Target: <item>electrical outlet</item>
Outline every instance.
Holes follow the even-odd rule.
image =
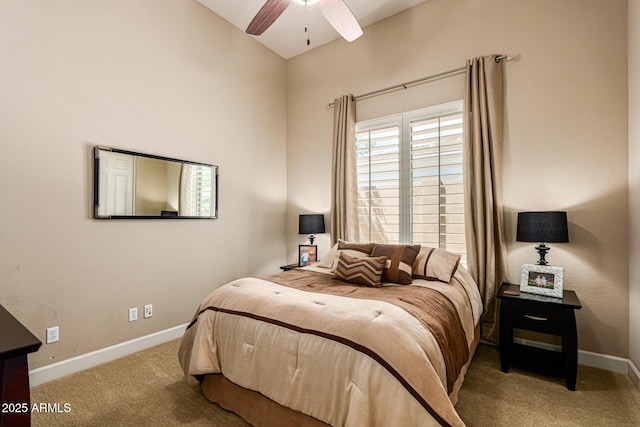
[[[144,306],[144,318],[147,318],[152,317],[153,312],[153,308],[152,304],[148,304]]]
[[[135,321],[138,320],[138,316],[137,307],[133,307],[128,310],[128,318],[129,322]]]
[[[54,343],[59,341],[59,328],[60,327],[56,326],[55,327],[47,328],[46,331],[46,343],[49,344]]]

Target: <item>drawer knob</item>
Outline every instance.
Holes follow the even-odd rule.
[[[549,318],[535,316],[531,315],[524,315],[524,317],[534,320],[539,321],[547,321],[548,319]]]

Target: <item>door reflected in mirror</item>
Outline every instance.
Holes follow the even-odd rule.
[[[106,147],[96,146],[94,150],[95,157],[94,174],[94,217],[101,219],[136,218],[196,218],[213,219],[217,218],[218,167],[214,165],[168,158]]]

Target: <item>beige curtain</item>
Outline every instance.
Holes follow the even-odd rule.
[[[348,94],[335,99],[334,106],[332,165],[332,192],[331,215],[331,230],[332,240],[334,244],[340,239],[351,241],[357,241],[358,235],[357,198],[356,155],[355,142],[355,102],[352,95]]]
[[[496,56],[468,59],[466,67],[466,86],[464,107],[465,121],[464,163],[465,179],[465,215],[468,270],[478,285],[483,299],[485,311],[481,320],[482,336],[486,339],[498,342],[498,307],[496,295],[502,281],[508,280],[506,249],[504,230],[502,195],[503,96],[503,64],[495,61]]]

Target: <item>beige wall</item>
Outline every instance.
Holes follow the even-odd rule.
[[[343,93],[359,94],[462,66],[467,58],[510,50],[517,57],[506,65],[506,138],[504,150],[504,195],[511,281],[518,281],[521,265],[538,259],[532,244],[515,242],[516,212],[526,210],[568,210],[571,244],[554,244],[547,258],[553,265],[565,266],[565,288],[576,290],[584,307],[577,314],[580,349],[628,358],[629,338],[627,231],[627,32],[626,1],[601,0],[548,0],[526,1],[500,0],[431,0],[364,30],[364,36],[351,44],[339,40],[288,61],[288,211],[289,261],[295,260],[294,246],[305,237],[297,235],[297,214],[306,211],[329,213],[330,205],[331,142],[332,114],[324,105]],[[357,119],[362,120],[462,98],[463,76],[456,76],[357,103]],[[328,249],[328,236],[321,236],[319,257]]]
[[[156,216],[160,215],[162,210],[167,209],[167,205],[169,185],[178,186],[179,180],[169,183],[168,176],[169,171],[167,166],[171,164],[166,161],[136,156],[135,161],[136,167],[134,214],[137,215],[147,215]]]
[[[0,0],[0,248],[0,302],[44,342],[45,327],[60,326],[60,343],[45,345],[30,360],[31,369],[188,322],[201,298],[218,285],[244,275],[262,275],[276,272],[285,259],[286,167],[286,62],[193,0],[36,1],[32,0]],[[96,144],[214,164],[220,167],[219,220],[128,220],[100,221],[92,219],[92,146]],[[140,321],[127,323],[127,308],[138,306]],[[154,304],[154,317],[141,319],[143,304]]]
[[[630,228],[629,232],[630,240],[629,248],[630,286],[630,301],[629,305],[630,315],[630,358],[636,368],[640,369],[640,218],[640,123],[638,119],[640,115],[640,0],[629,0],[628,38],[629,42],[629,174],[629,201],[630,207],[629,222]]]

